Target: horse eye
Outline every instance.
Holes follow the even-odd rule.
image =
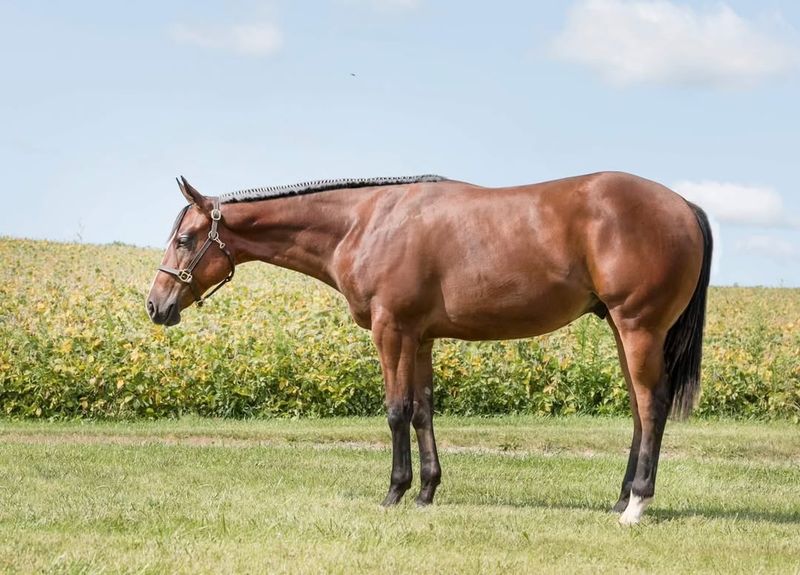
[[[178,247],[186,247],[190,245],[191,241],[191,237],[187,235],[182,235],[177,238],[177,243]]]

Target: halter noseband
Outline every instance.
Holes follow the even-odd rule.
[[[213,202],[213,208],[210,215],[212,221],[211,228],[203,245],[188,265],[181,270],[159,265],[158,270],[172,275],[179,281],[188,285],[197,303],[198,307],[202,307],[205,301],[234,277],[235,267],[235,262],[225,243],[221,241],[218,231],[218,226],[222,219],[222,215],[219,206],[219,198],[214,197]],[[193,272],[213,242],[216,243],[227,257],[230,265],[230,271],[227,277],[218,284],[204,298],[193,281]]]

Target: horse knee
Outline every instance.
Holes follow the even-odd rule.
[[[424,429],[430,427],[432,422],[432,416],[430,406],[419,402],[415,401],[411,422],[415,429]]]
[[[408,426],[412,418],[412,406],[410,401],[403,401],[389,404],[387,408],[387,419],[390,429],[394,432]]]

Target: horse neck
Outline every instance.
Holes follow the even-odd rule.
[[[313,194],[234,204],[229,207],[231,228],[236,234],[233,246],[236,253],[237,263],[257,260],[293,270],[318,279],[336,288],[336,284],[331,272],[331,263],[335,250],[350,228],[352,204],[344,194],[332,192]]]

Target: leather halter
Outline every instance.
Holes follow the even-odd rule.
[[[235,267],[235,262],[225,243],[219,238],[218,226],[222,219],[222,215],[219,206],[219,198],[214,197],[210,216],[212,221],[211,228],[203,245],[186,267],[180,270],[160,265],[157,270],[173,275],[178,281],[188,285],[198,306],[202,307],[205,301],[234,277]],[[216,243],[227,257],[230,265],[230,271],[227,277],[214,287],[210,293],[204,297],[193,281],[193,272],[213,242]]]

